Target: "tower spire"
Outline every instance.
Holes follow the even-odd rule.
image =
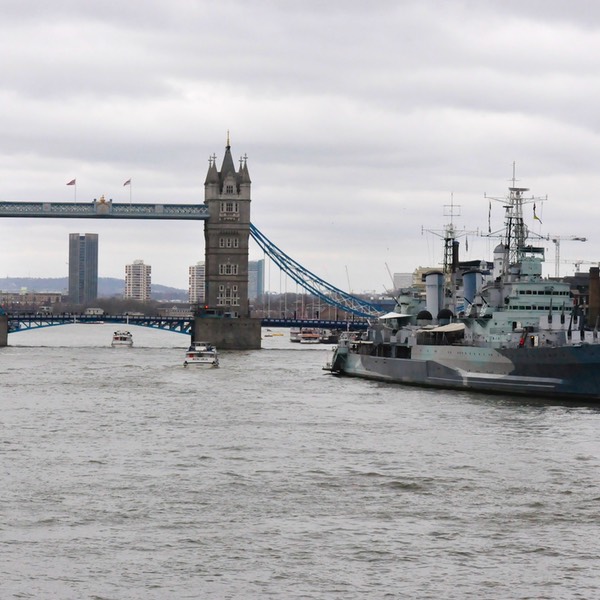
[[[230,133],[228,128],[227,133],[226,147],[229,148],[230,146]]]

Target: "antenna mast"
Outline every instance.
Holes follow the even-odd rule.
[[[504,251],[503,272],[506,273],[510,266],[521,262],[525,253],[527,240],[529,233],[523,217],[523,204],[534,203],[534,219],[538,219],[535,213],[535,201],[546,201],[548,197],[525,197],[524,194],[529,191],[529,188],[517,187],[517,181],[515,173],[515,162],[513,162],[512,184],[509,188],[509,193],[508,197],[501,198],[487,197],[491,200],[502,202],[505,209],[505,227],[503,236]],[[496,232],[488,237],[498,237],[500,232]]]
[[[456,232],[453,221],[454,216],[460,216],[460,205],[455,205],[453,201],[453,193],[451,193],[451,204],[444,206],[444,216],[450,216],[450,223],[445,226],[444,233],[444,273],[447,274],[455,271],[458,257],[456,255],[457,250],[455,250],[456,244]]]

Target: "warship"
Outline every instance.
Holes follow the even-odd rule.
[[[534,198],[525,198],[528,188],[515,187],[514,177],[508,196],[503,199],[505,215],[499,243],[494,250],[492,262],[469,263],[466,270],[459,269],[458,252],[459,245],[452,225],[446,227],[444,269],[424,274],[425,293],[408,289],[397,297],[395,310],[382,316],[363,333],[344,332],[325,369],[335,374],[411,385],[595,402],[600,401],[600,345],[598,341],[598,268],[590,269],[590,310],[596,304],[595,316],[574,302],[569,283],[563,280],[543,277],[544,246],[530,244],[530,232],[523,217],[523,205],[533,202],[533,218],[537,220]]]

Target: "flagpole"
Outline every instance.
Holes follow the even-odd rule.
[[[77,201],[77,194],[76,189],[77,191],[76,179],[73,179],[66,184],[67,186],[71,186],[71,184],[74,188],[74,203],[78,202]]]
[[[123,186],[129,186],[130,198],[130,206],[132,203],[132,180],[131,178],[124,182]]]

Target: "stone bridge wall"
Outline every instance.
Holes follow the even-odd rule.
[[[194,340],[199,341],[206,341],[215,345],[218,350],[240,350],[257,349],[261,348],[261,320],[250,318],[196,318],[194,324]]]
[[[4,347],[7,346],[8,332],[8,319],[6,314],[0,314],[0,347]]]

